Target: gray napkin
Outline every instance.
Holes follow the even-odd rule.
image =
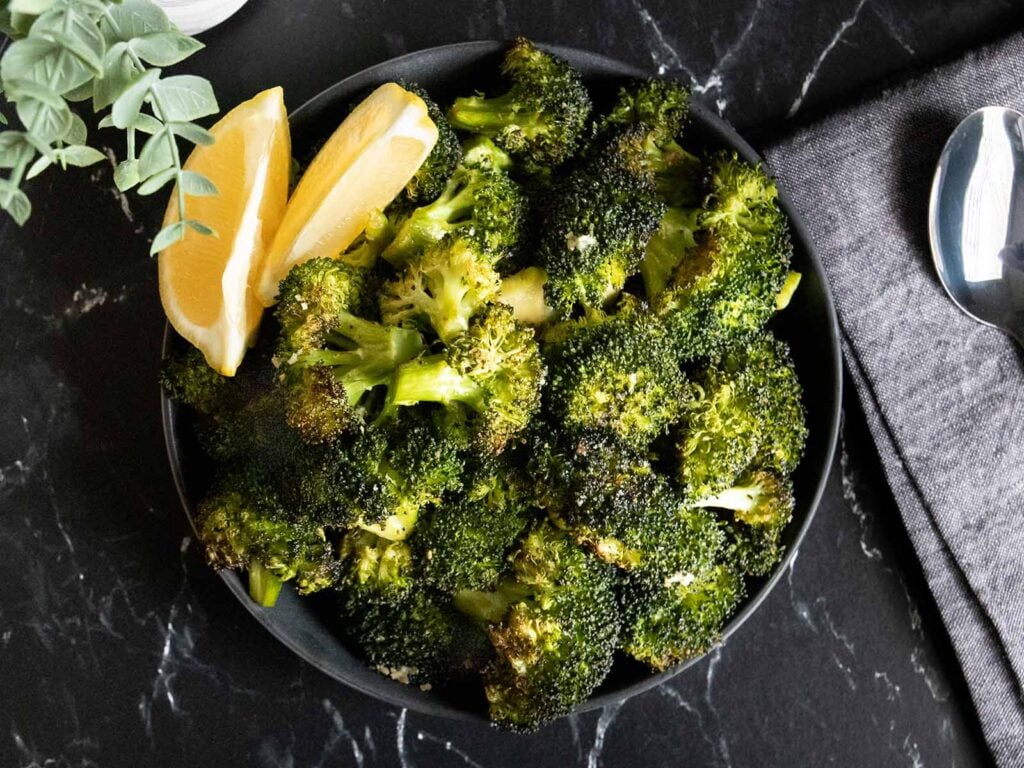
[[[765,158],[807,223],[824,265],[837,303],[846,360],[904,521],[960,660],[990,748],[1002,768],[1024,764],[1024,357],[1008,338],[967,318],[954,307],[935,278],[927,238],[927,209],[931,177],[944,141],[961,118],[989,103],[1024,109],[1024,34],[1016,35],[792,134],[769,149]]]

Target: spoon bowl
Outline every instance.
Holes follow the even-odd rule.
[[[1004,331],[1024,346],[1024,114],[1004,107],[984,107],[967,116],[950,136],[939,159],[931,191],[929,218],[929,234],[936,270],[946,291],[960,309],[977,321]]]

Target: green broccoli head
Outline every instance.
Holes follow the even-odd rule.
[[[206,416],[218,416],[234,410],[238,404],[238,388],[232,379],[221,375],[208,365],[201,351],[189,344],[184,350],[172,352],[163,362],[160,375],[160,382],[168,396],[178,402],[188,406],[200,414]]]
[[[454,339],[444,352],[419,358],[399,367],[391,387],[385,413],[395,413],[400,408],[423,402],[440,403],[450,408],[467,407],[474,415],[465,424],[476,446],[488,453],[500,453],[510,441],[523,431],[539,408],[544,369],[533,330],[517,323],[509,306],[490,304],[472,319],[466,333]]]
[[[677,143],[688,118],[690,95],[688,88],[677,82],[649,79],[620,90],[619,96],[611,111],[599,122],[595,132],[599,136],[606,135],[623,126],[633,126],[639,129],[631,133],[645,165],[653,175],[655,186],[663,200],[670,205],[689,209],[698,206],[701,200],[702,168],[700,160]]]
[[[420,97],[425,103],[429,117],[437,127],[438,139],[430,153],[403,191],[404,197],[410,202],[417,204],[429,203],[434,200],[442,193],[448,180],[462,158],[462,149],[456,133],[448,121],[443,111],[423,88],[414,83],[399,82],[404,88]]]
[[[328,259],[313,259],[293,268],[282,284],[279,302],[275,313],[281,327],[281,339],[277,356],[288,395],[287,411],[289,422],[310,443],[330,440],[346,429],[357,427],[362,423],[369,393],[375,388],[387,385],[395,368],[420,354],[424,347],[421,335],[414,330],[383,325],[360,317],[353,313],[353,304],[360,299],[360,283],[363,273],[342,262]]]
[[[480,666],[490,654],[485,633],[477,624],[453,608],[451,599],[425,586],[409,546],[404,542],[393,542],[359,530],[348,533],[342,543],[343,575],[341,583],[341,631],[356,644],[378,670],[401,682],[422,685],[441,683],[461,671]]]
[[[268,480],[254,469],[234,472],[222,480],[217,490],[201,502],[197,510],[196,525],[210,564],[218,568],[247,569],[250,573],[250,594],[260,605],[271,606],[275,603],[282,582],[293,580],[300,594],[308,594],[334,585],[339,575],[338,563],[321,527],[306,519],[297,519],[287,514]]]
[[[740,159],[737,153],[722,151],[710,157],[707,170],[709,195],[701,221],[703,228],[716,229],[723,226],[739,227],[756,236],[767,236],[786,226],[785,217],[777,203],[778,193],[776,183],[761,166],[753,166]]]
[[[319,449],[306,451],[307,461],[302,465],[298,485],[300,504],[313,517],[332,527],[358,526],[388,540],[404,540],[413,529],[422,510],[429,505],[439,503],[444,495],[458,491],[462,485],[463,462],[457,445],[436,431],[431,420],[420,414],[408,412],[384,427],[373,427],[351,436],[344,436]]]
[[[732,486],[712,497],[702,500],[697,506],[728,511],[732,518],[729,527],[733,559],[743,573],[758,576],[766,575],[780,561],[784,551],[781,541],[783,531],[791,520],[795,505],[792,484],[789,479],[766,470],[751,470],[743,473]]]
[[[584,129],[591,109],[591,101],[579,73],[564,61],[540,50],[524,38],[517,38],[505,55],[502,70],[510,82],[510,89],[502,95],[489,98],[477,95],[457,98],[448,112],[449,121],[455,128],[490,137],[532,172],[561,164],[573,154]]]
[[[430,203],[414,209],[395,222],[396,232],[394,238],[383,252],[383,257],[395,267],[399,267],[433,244],[448,235],[473,240],[494,264],[506,257],[520,244],[526,217],[526,199],[519,185],[503,170],[500,150],[479,146],[469,151],[451,175],[440,195]]]
[[[725,370],[744,377],[747,387],[756,392],[759,406],[759,416],[763,425],[763,435],[755,462],[760,467],[771,469],[786,476],[795,470],[802,456],[807,435],[806,416],[802,400],[802,389],[787,346],[769,333],[763,333],[747,344],[730,350],[723,358],[722,365]]]
[[[547,292],[549,303],[565,317],[579,304],[599,310],[619,295],[627,279],[638,271],[648,242],[657,229],[665,209],[642,162],[622,148],[629,143],[619,138],[563,179],[543,212],[537,259],[548,275]]]
[[[667,577],[660,585],[632,584],[625,589],[622,648],[625,652],[659,671],[706,652],[720,637],[725,623],[743,597],[744,585],[741,576],[727,565],[719,564],[697,570],[680,572]]]
[[[669,336],[656,319],[644,314],[624,316],[599,325],[588,333],[578,334],[567,341],[553,357],[551,381],[546,393],[549,410],[569,429],[601,429],[609,431],[625,442],[640,449],[644,448],[681,415],[687,390]]]
[[[749,467],[762,467],[786,476],[794,470],[801,456],[806,435],[806,426],[800,385],[785,345],[766,333],[746,345],[730,351],[719,365],[706,368],[693,383],[695,398],[683,418],[680,445],[680,480],[692,502],[715,496],[734,484],[740,473]]]
[[[467,330],[471,317],[485,305],[496,298],[501,286],[500,278],[485,255],[473,241],[462,238],[457,239],[445,238],[420,256],[407,263],[400,277],[384,286],[379,299],[382,319],[388,324],[415,327],[421,330],[432,328],[440,339],[447,343]]]
[[[461,589],[484,590],[494,587],[506,564],[504,559],[528,521],[525,509],[515,504],[489,504],[464,498],[448,501],[434,508],[429,515],[417,529],[414,544],[422,554],[424,576],[431,585],[453,594]]]
[[[484,683],[492,720],[512,730],[528,731],[566,713],[589,695],[609,671],[619,632],[619,615],[615,597],[613,570],[576,547],[568,536],[548,523],[540,523],[527,534],[512,558],[511,582],[500,588],[495,600],[490,603],[480,598],[456,600],[461,607],[499,606],[500,616],[489,629],[496,658],[484,669]]]

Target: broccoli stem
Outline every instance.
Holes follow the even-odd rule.
[[[269,570],[256,560],[248,564],[249,591],[250,597],[262,607],[273,607],[277,601],[283,582]]]
[[[508,93],[501,96],[487,98],[475,96],[457,98],[449,111],[448,120],[455,128],[480,133],[486,133],[490,131],[499,131],[514,121],[518,122],[522,118],[521,104]]]
[[[419,359],[401,366],[397,369],[389,392],[389,403],[391,407],[413,405],[419,402],[433,402],[445,404],[456,402],[464,403],[479,411],[484,409],[482,389],[468,377],[461,375],[448,364],[444,355],[438,354]]]

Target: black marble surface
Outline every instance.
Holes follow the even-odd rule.
[[[975,766],[989,763],[967,691],[888,492],[855,402],[848,396],[843,445],[816,520],[787,578],[727,645],[661,688],[604,711],[565,719],[530,737],[394,710],[335,683],[299,661],[260,628],[201,561],[176,501],[163,451],[156,380],[163,323],[148,246],[163,201],[121,197],[114,189],[109,166],[59,176],[50,172],[28,187],[36,212],[24,230],[0,222],[0,736],[1,766],[564,766]],[[418,0],[254,0],[240,14],[204,38],[209,46],[190,65],[213,80],[222,103],[228,106],[270,85],[284,84],[290,108],[349,73],[391,56],[436,44],[517,34],[592,49],[683,78],[749,135],[762,138],[910,69],[922,68],[1024,23],[1024,11],[1014,0],[836,0],[721,0],[717,3],[620,0],[455,3]]]

